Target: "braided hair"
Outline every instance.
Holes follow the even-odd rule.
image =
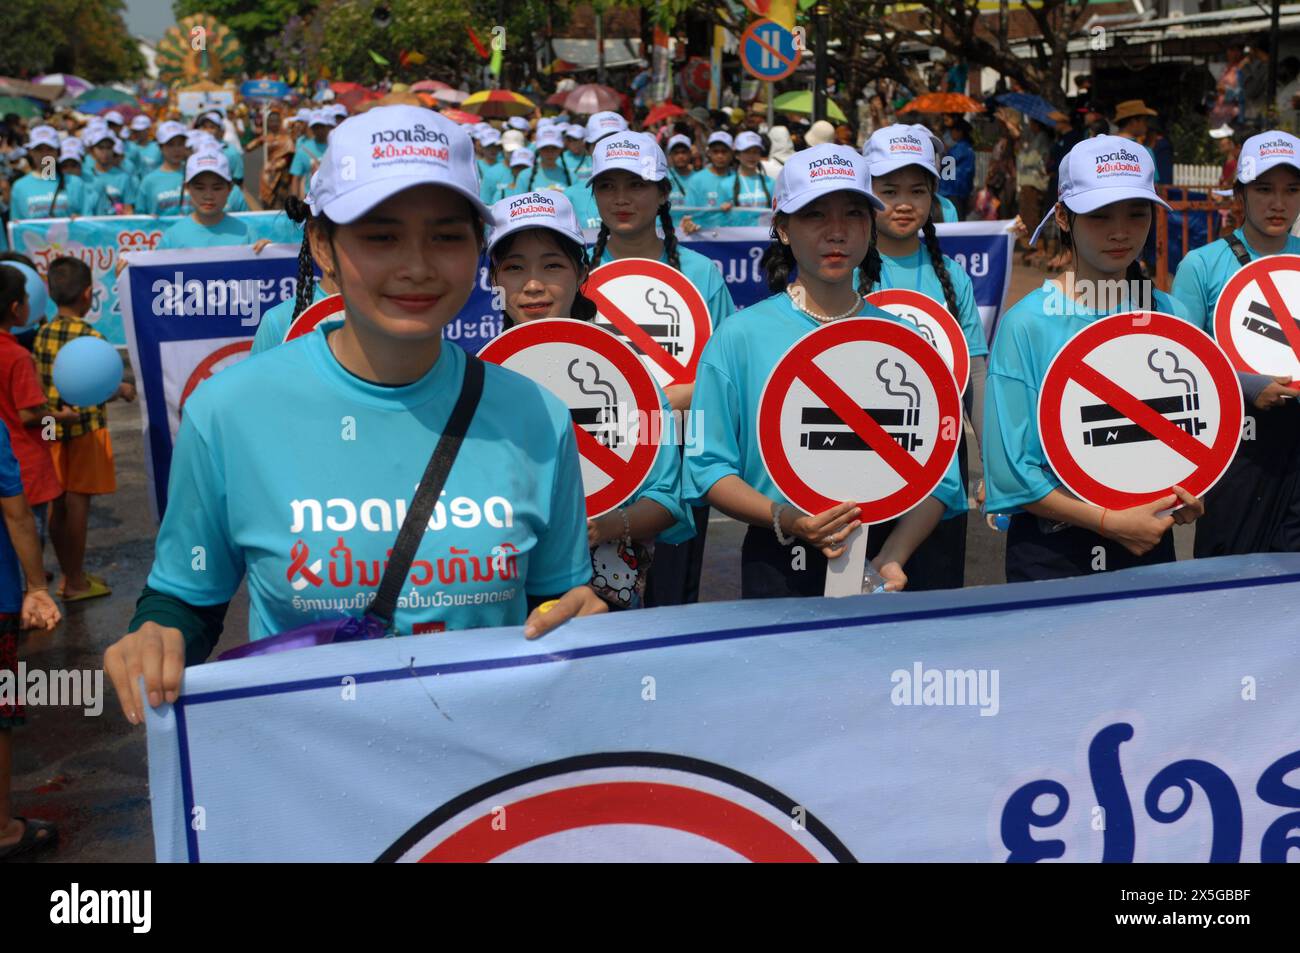
[[[540,156],[532,166],[527,185],[525,187],[524,191],[532,191],[536,174],[541,162]],[[568,167],[562,157],[557,157],[556,164],[559,166],[564,174],[566,186],[571,186],[573,183]]]
[[[666,179],[658,181],[657,185],[662,200],[657,210],[659,223],[664,233],[663,239],[665,256],[669,265],[675,269],[680,270],[680,256],[674,224],[671,213],[671,204],[668,197],[671,192],[671,185]],[[591,265],[598,266],[604,254],[611,233],[608,226],[602,218],[597,238],[591,249]]]
[[[285,199],[284,210],[287,217],[292,221],[303,226],[303,235],[299,250],[297,261],[298,266],[295,304],[291,320],[295,320],[311,303],[314,296],[314,262],[310,245],[310,232],[312,227],[324,228],[326,235],[332,236],[334,223],[323,215],[313,217],[306,202],[295,196],[290,195]]]
[[[742,168],[738,164],[733,172],[734,175],[732,204],[736,207],[739,203],[739,185],[742,173]],[[772,196],[767,183],[767,177],[760,168],[756,173],[756,177],[758,178],[768,206],[771,206]]]
[[[876,221],[876,214],[874,208],[870,211],[871,219],[871,235],[868,250],[865,258],[859,269],[859,279],[858,292],[864,297],[871,293],[875,285],[879,283],[882,271],[882,260],[877,245],[878,232]]]
[[[929,255],[931,265],[941,284],[947,309],[954,318],[961,320],[955,292],[937,237],[932,215],[925,223],[923,227],[924,243]]]

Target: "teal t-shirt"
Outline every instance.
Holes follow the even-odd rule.
[[[232,179],[238,184],[242,182],[245,176],[245,168],[244,155],[242,150],[228,144],[223,144],[223,152],[228,160]]]
[[[946,197],[936,194],[935,198],[937,199],[942,210],[944,224],[951,223],[955,223],[960,221],[955,205]]]
[[[538,160],[532,168],[522,171],[516,180],[513,194],[522,194],[529,191],[540,191],[551,188],[563,190],[574,184],[571,176],[567,174],[567,169],[558,162],[554,168],[546,169]]]
[[[292,321],[296,298],[288,298],[263,313],[254,337],[251,354],[258,354],[283,343]],[[321,287],[319,281],[313,281],[312,303],[328,297]]]
[[[414,383],[390,388],[362,380],[338,365],[325,334],[311,334],[225,369],[202,384],[187,402],[171,465],[168,506],[160,528],[148,586],[196,606],[215,605],[230,601],[246,575],[250,602],[250,638],[259,639],[317,620],[359,615],[375,592],[407,507],[461,388],[467,357],[459,347],[444,345],[435,366]],[[482,397],[401,590],[394,624],[400,634],[521,625],[527,616],[526,596],[552,596],[589,581],[592,574],[578,455],[569,412],[559,400],[519,374],[487,364]],[[197,546],[206,556],[202,570],[194,568]],[[340,420],[353,424],[342,437]]]
[[[708,308],[712,325],[715,331],[723,320],[735,312],[734,302],[715,262],[679,242],[677,247],[680,266],[679,270],[702,295]],[[598,263],[602,265],[615,260],[607,247]],[[659,259],[664,265],[668,263],[665,249]]]
[[[703,505],[712,486],[725,476],[734,474],[767,498],[788,503],[771,478],[762,459],[755,425],[761,393],[774,367],[792,344],[821,325],[795,308],[787,293],[781,292],[740,311],[723,323],[705,346],[697,371],[692,408],[701,423],[703,452],[686,456],[683,495],[688,505]],[[966,512],[967,504],[955,457],[932,496],[944,504],[946,518]],[[858,316],[885,319],[912,328],[911,324],[865,303]]]
[[[1187,308],[1193,322],[1214,337],[1213,314],[1223,287],[1241,267],[1225,240],[1217,240],[1188,253],[1179,264],[1170,293]],[[1281,254],[1300,255],[1300,238],[1289,234]],[[1246,240],[1243,230],[1239,228],[1233,233],[1244,245],[1252,261],[1262,256]]]
[[[986,386],[982,450],[987,512],[1012,514],[1062,485],[1050,467],[1039,437],[1037,410],[1040,389],[1049,364],[1071,337],[1097,320],[1126,308],[1107,312],[1083,310],[1077,302],[1066,302],[1064,292],[1050,280],[1021,300],[1001,317],[991,351]],[[1154,309],[1197,324],[1197,320],[1180,301],[1156,289],[1153,296]]]
[[[687,190],[690,180],[698,174],[694,169],[684,174],[670,167],[668,171],[668,180],[670,184],[669,200],[672,207],[677,208],[686,204]]]
[[[101,172],[91,161],[83,172],[83,180],[97,191],[99,202],[94,214],[103,215],[116,214],[117,208],[123,205],[134,205],[137,187],[137,181],[134,175],[123,165]]]
[[[881,279],[871,290],[904,289],[917,291],[947,307],[942,285],[923,243],[913,255],[897,258],[881,254]],[[971,357],[987,355],[989,350],[983,326],[974,297],[973,286],[966,271],[948,256],[944,256],[943,261],[953,287],[958,313],[954,315],[960,323]]]
[[[47,178],[28,173],[12,184],[9,216],[11,220],[97,214],[98,194],[89,188],[80,176],[63,174],[61,187],[57,178]]]
[[[172,249],[201,248],[234,245],[251,245],[255,239],[246,223],[227,214],[217,224],[210,226],[202,225],[189,216],[179,219],[164,231],[157,246],[159,250]]]
[[[601,224],[601,218],[596,201],[589,182],[577,182],[564,190],[564,194],[573,206],[577,222],[581,229],[598,229]]]
[[[561,155],[560,160],[565,163],[575,183],[581,182],[585,184],[590,178],[592,173],[593,161],[591,156],[586,154],[580,155],[575,154],[566,149]]]
[[[170,171],[160,168],[148,174],[139,184],[136,195],[137,201],[135,213],[162,216],[187,215],[193,208],[183,190],[183,174],[180,170]],[[233,186],[225,207],[225,212],[247,211],[248,207],[242,191],[238,186]]]
[[[133,164],[133,170],[138,180],[161,166],[163,162],[161,147],[155,140],[142,145],[129,140],[124,147],[126,159]]]
[[[736,174],[734,170],[719,176],[711,166],[707,166],[692,177],[687,186],[685,206],[690,207],[705,207],[718,208],[726,202],[731,202]],[[720,211],[686,212],[693,222],[703,228],[713,228],[733,224],[727,215]]]
[[[481,169],[480,184],[480,199],[489,206],[504,197],[506,192],[512,184],[513,178],[511,171],[502,161],[494,164],[485,166]]]
[[[309,193],[310,179],[313,162],[319,162],[324,154],[327,145],[318,143],[313,139],[300,139],[290,166],[290,174],[294,176],[300,176],[307,180],[305,183],[304,194]]]
[[[764,212],[771,212],[774,181],[760,170],[757,175],[749,176],[738,173],[734,180],[736,186],[736,198],[734,203],[737,208],[758,209]],[[723,223],[732,226],[756,226],[759,222],[760,216],[754,212],[738,212],[734,211],[723,213]],[[726,194],[723,201],[731,201],[731,196]]]

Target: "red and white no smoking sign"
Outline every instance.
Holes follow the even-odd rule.
[[[653,425],[661,413],[659,394],[650,375],[630,347],[611,334],[585,322],[568,319],[549,319],[522,323],[490,341],[479,353],[480,358],[524,375],[559,397],[569,408],[581,458],[581,468],[588,518],[594,518],[619,506],[635,493],[652,470],[659,447],[659,429]]]
[[[1038,401],[1039,434],[1051,467],[1069,490],[1088,503],[1112,509],[1131,508],[1166,496],[1176,484],[1199,497],[1224,474],[1238,447],[1243,415],[1242,395],[1236,374],[1214,341],[1193,325],[1170,315],[1155,313],[1124,313],[1094,322],[1070,339],[1048,367]]]
[[[907,289],[888,289],[875,292],[866,297],[867,302],[901,318],[916,326],[918,330],[938,351],[953,374],[960,392],[964,394],[968,383],[970,362],[968,343],[959,322],[943,305],[920,292]]]
[[[581,290],[598,308],[595,323],[626,341],[642,358],[660,387],[693,382],[700,354],[711,333],[711,326],[707,304],[700,293],[681,272],[664,263],[648,259],[628,258],[607,263],[594,270]]]
[[[1244,266],[1227,282],[1220,294],[1214,313],[1215,338],[1235,368],[1243,372],[1300,378],[1300,255],[1277,255],[1261,258]]]
[[[768,379],[760,399],[758,415],[759,448],[764,464],[779,490],[797,507],[812,516],[848,499],[860,502],[861,522],[868,525],[891,520],[918,505],[937,488],[953,458],[962,435],[960,398],[954,378],[937,351],[919,334],[905,325],[884,319],[840,320],[807,334],[786,352]]]
[[[344,300],[342,294],[334,294],[313,303],[293,320],[285,335],[284,342],[290,341],[309,333],[323,322],[343,315],[345,308]]]

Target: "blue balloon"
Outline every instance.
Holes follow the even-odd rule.
[[[122,360],[112,345],[103,339],[91,336],[83,336],[74,339],[61,347],[54,361],[52,379],[63,401],[77,407],[90,407],[103,403],[112,397],[121,382],[123,374]]]
[[[24,276],[29,307],[28,320],[25,325],[12,328],[15,333],[36,327],[42,318],[46,316],[49,300],[46,285],[34,269],[20,262],[8,260],[0,263],[16,269]]]

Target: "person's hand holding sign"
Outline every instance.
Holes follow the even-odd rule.
[[[1098,531],[1102,535],[1118,542],[1134,555],[1142,556],[1154,549],[1171,525],[1191,523],[1204,514],[1204,503],[1181,487],[1175,486],[1171,495],[1149,503],[1123,510],[1102,510]],[[1181,503],[1180,508],[1171,513],[1170,508]]]
[[[104,658],[104,669],[112,683],[127,720],[134,725],[143,722],[144,713],[140,690],[140,678],[144,678],[146,696],[151,706],[157,708],[165,701],[172,704],[179,695],[181,678],[185,662],[185,646],[181,631],[173,627],[166,627],[153,622],[145,622],[135,631],[128,634],[107,649]]]
[[[829,560],[843,554],[844,545],[854,530],[861,526],[861,521],[857,519],[858,505],[855,501],[843,502],[814,516],[802,515],[787,505],[780,510],[780,520],[783,534],[795,536],[819,548]]]
[[[1289,399],[1293,399],[1297,396],[1297,392],[1292,385],[1292,378],[1288,376],[1275,376],[1271,382],[1254,398],[1253,405],[1260,410],[1268,410],[1280,405]]]

